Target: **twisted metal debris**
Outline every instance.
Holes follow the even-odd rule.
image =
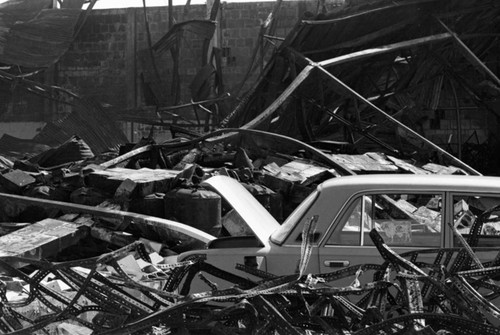
[[[277,276],[238,264],[238,268],[260,277],[261,281],[254,281],[234,275],[210,265],[200,256],[182,263],[157,265],[160,270],[147,280],[137,281],[130,277],[117,262],[131,252],[146,262],[151,262],[143,244],[136,242],[118,250],[94,258],[57,263],[14,257],[0,259],[0,268],[4,275],[0,291],[1,301],[0,332],[4,334],[20,334],[47,333],[50,326],[68,320],[91,330],[96,334],[241,334],[488,334],[500,334],[500,310],[494,303],[500,295],[500,287],[497,282],[500,271],[500,248],[475,248],[483,220],[477,220],[465,248],[435,249],[420,250],[399,255],[388,247],[375,229],[371,231],[370,236],[385,261],[381,264],[362,264],[323,274],[305,274],[316,219],[312,217],[303,234],[302,255],[299,273],[286,276]],[[192,280],[201,272],[212,275],[235,284],[229,289],[219,290],[203,276],[211,290],[200,293],[188,294]],[[19,279],[29,284],[25,299],[18,301],[8,301],[6,276]],[[73,296],[64,295],[41,282],[49,275],[61,280],[73,290]],[[11,261],[24,262],[37,271],[29,275],[9,265]],[[486,262],[477,262],[477,252],[489,252],[494,257]],[[23,310],[37,305],[38,314],[29,316]],[[105,273],[106,266],[115,270]],[[338,285],[348,280],[351,285]]]

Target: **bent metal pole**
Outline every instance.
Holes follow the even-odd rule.
[[[358,99],[362,101],[368,106],[372,109],[384,115],[387,119],[401,127],[406,130],[442,154],[447,157],[455,163],[465,169],[470,173],[477,175],[482,175],[482,174],[454,156],[435,144],[404,124],[393,117],[376,106],[353,89],[318,64],[314,63],[317,65],[315,67],[324,73],[338,85],[339,85],[346,90],[353,96]]]

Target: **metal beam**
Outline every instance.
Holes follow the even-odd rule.
[[[455,163],[474,175],[481,175],[481,173],[477,171],[465,163],[438,146],[393,117],[372,103],[346,84],[318,64],[314,67],[316,67],[331,79],[339,86],[346,90],[351,95],[355,98],[361,100],[368,106],[372,109],[384,115],[387,119],[406,130],[448,158]]]
[[[481,60],[476,56],[472,50],[468,48],[466,44],[458,37],[456,33],[455,33],[438,18],[436,18],[439,23],[446,29],[452,38],[459,50],[463,55],[477,70],[485,75],[495,82],[496,85],[500,87],[500,80]]]
[[[160,232],[180,234],[188,238],[194,239],[203,243],[206,243],[216,238],[215,237],[196,228],[174,221],[156,217],[129,212],[83,205],[57,201],[29,197],[3,193],[0,193],[0,205],[5,205],[10,202],[17,205],[21,204],[44,208],[55,208],[67,213],[78,213],[89,214],[98,217],[119,220],[125,225],[130,224],[139,229],[143,228],[149,231],[155,232],[160,236]]]
[[[310,65],[304,68],[290,84],[277,99],[276,99],[260,114],[252,120],[240,128],[244,129],[250,129],[255,128],[271,116],[281,105],[302,83],[309,75],[314,68],[314,66]]]
[[[452,33],[443,33],[441,34],[433,35],[415,39],[391,44],[369,49],[359,51],[322,61],[317,63],[320,67],[326,68],[337,65],[358,60],[367,58],[391,52],[398,50],[422,45],[426,44],[433,43],[445,40],[452,38]]]

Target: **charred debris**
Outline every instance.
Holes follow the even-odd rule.
[[[280,223],[323,180],[355,174],[396,173],[419,174],[481,174],[464,160],[489,158],[459,135],[456,147],[445,150],[425,137],[419,126],[428,114],[443,108],[456,111],[459,125],[463,109],[498,116],[499,78],[485,64],[491,55],[489,48],[497,42],[499,5],[494,1],[376,1],[347,5],[327,13],[318,5],[318,14],[305,16],[285,39],[270,49],[274,24],[280,0],[262,28],[250,73],[258,69],[259,56],[269,59],[251,90],[244,94],[223,92],[220,82],[186,106],[165,107],[153,96],[154,106],[131,111],[115,111],[58,87],[46,86],[6,71],[0,72],[0,80],[22,86],[26,91],[63,102],[72,101],[73,113],[46,126],[34,140],[21,140],[4,135],[0,140],[0,204],[1,332],[7,334],[206,334],[299,334],[310,333],[343,334],[498,334],[500,311],[495,303],[500,289],[497,284],[499,256],[481,263],[474,254],[484,217],[476,219],[468,241],[462,240],[463,248],[428,250],[399,255],[386,246],[375,230],[370,235],[384,261],[380,264],[362,264],[326,274],[305,274],[314,222],[304,231],[300,272],[282,277],[237,265],[262,280],[257,282],[219,270],[197,257],[182,263],[171,262],[177,253],[201,247],[214,236],[233,236],[246,233],[218,195],[202,186],[203,180],[214,175],[226,175],[239,180]],[[151,137],[129,144],[115,121],[132,120],[152,125]],[[211,274],[236,285],[228,290],[217,290],[217,284],[206,280],[207,292],[188,295],[190,281],[199,271]],[[178,122],[165,122],[161,113],[180,114],[194,106],[206,114],[204,121],[197,117],[200,134]],[[176,35],[188,26],[212,26],[212,22],[177,24],[152,50],[157,52],[173,49]],[[171,128],[172,139],[161,144],[154,141],[154,126]],[[456,104],[442,107],[451,95]],[[431,263],[420,261],[422,256],[436,258]],[[465,106],[456,92],[467,96]],[[340,286],[335,283],[342,280],[353,284]]]

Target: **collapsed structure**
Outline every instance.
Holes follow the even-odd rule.
[[[475,169],[414,130],[439,110],[457,110],[457,125],[461,124],[461,109],[497,115],[496,104],[500,83],[494,72],[485,65],[492,55],[488,47],[495,44],[499,6],[494,1],[454,2],[424,0],[399,2],[377,1],[304,18],[280,45],[253,88],[220,123],[219,129],[200,136],[179,127],[171,128],[183,135],[161,144],[148,137],[137,143],[129,144],[106,109],[61,88],[44,86],[2,71],[0,77],[47,96],[69,95],[77,106],[71,115],[46,127],[34,140],[21,142],[5,135],[0,141],[3,154],[0,179],[1,229],[0,246],[3,290],[1,328],[2,333],[33,333],[47,327],[69,332],[114,334],[147,332],[292,333],[431,333],[441,330],[459,334],[498,333],[499,310],[492,302],[497,296],[498,256],[486,263],[477,261],[473,251],[484,221],[478,217],[463,249],[422,251],[437,254],[434,264],[419,263],[419,252],[399,256],[388,248],[375,230],[370,235],[386,263],[358,265],[324,275],[304,273],[312,232],[304,232],[301,272],[283,277],[259,272],[263,282],[255,282],[219,271],[199,258],[182,263],[169,263],[169,256],[204,245],[211,237],[246,233],[230,213],[223,213],[221,197],[200,187],[200,182],[211,175],[224,174],[239,180],[280,223],[322,180],[353,174],[400,173],[419,174],[481,174]],[[188,296],[189,281],[199,272],[216,273],[237,286],[229,290],[217,290],[216,283],[207,282],[207,292]],[[352,286],[339,288],[334,281],[352,277]],[[456,152],[462,156],[464,139],[457,140]],[[358,284],[365,270],[376,274]],[[466,107],[459,98],[468,95]],[[455,105],[448,105],[450,93]]]

